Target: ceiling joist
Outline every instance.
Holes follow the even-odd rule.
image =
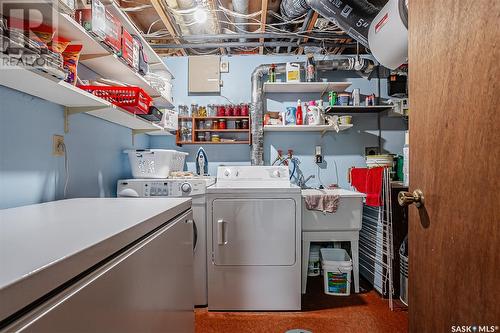
[[[309,23],[305,32],[307,34],[311,32],[314,27],[319,16],[318,12],[315,11]],[[304,48],[303,46],[300,46],[298,51],[298,55],[299,55],[303,54]],[[305,36],[303,42],[305,43],[307,42],[309,38]]]
[[[268,4],[268,0],[262,0],[261,11],[261,22],[260,31],[261,33],[265,33],[266,29],[267,18]],[[264,47],[260,45],[259,50],[259,54],[261,54],[262,55],[264,51]],[[260,43],[264,43],[264,38],[260,38],[259,41]]]

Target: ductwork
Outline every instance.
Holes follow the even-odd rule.
[[[248,15],[249,5],[249,0],[232,0],[233,9],[236,13],[244,15]],[[237,25],[236,26],[236,33],[240,33],[248,31],[248,30],[244,24],[245,23],[247,23],[247,19],[243,17],[240,17],[236,16],[235,18],[234,16],[234,21]],[[242,38],[241,37],[240,42],[244,42],[246,40]]]
[[[282,0],[280,7],[281,14],[286,20],[290,20],[305,14],[311,8],[317,12],[322,16],[332,22],[364,46],[368,47],[368,30],[371,23],[381,8],[376,7],[366,0],[344,0],[340,1],[322,0]]]
[[[190,34],[195,35],[212,34],[217,33],[213,14],[207,8],[207,20],[205,23],[201,24],[196,23],[194,15],[195,10],[199,7],[197,0],[165,0],[168,6],[172,11],[174,15],[176,22],[179,26],[183,35],[188,35]]]
[[[263,108],[264,95],[263,91],[264,77],[268,74],[271,64],[264,64],[255,68],[251,76],[251,87],[252,91],[251,98],[251,132],[252,136],[251,157],[251,165],[263,165],[264,143],[263,120],[264,113]],[[317,70],[322,71],[334,70],[351,71],[357,71],[362,74],[368,74],[374,69],[374,63],[369,59],[349,57],[349,58],[333,60],[323,60],[317,62]],[[280,64],[273,64],[276,66],[275,71],[278,73],[285,73],[286,66],[285,62]],[[301,70],[304,70],[303,66],[301,64]]]

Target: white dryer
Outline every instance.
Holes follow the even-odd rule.
[[[243,310],[250,311],[301,310],[301,193],[300,188],[290,183],[288,167],[278,166],[232,166],[218,168],[217,184],[207,189],[208,310]]]

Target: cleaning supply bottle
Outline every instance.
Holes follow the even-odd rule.
[[[306,81],[309,82],[315,82],[316,80],[316,66],[313,54],[312,53],[308,53],[307,55],[306,66]]]
[[[303,125],[303,115],[301,102],[300,98],[297,103],[296,116],[296,125]]]
[[[405,143],[403,149],[403,182],[404,186],[408,187],[409,185],[409,133],[410,132],[406,131],[405,136]]]
[[[269,82],[273,83],[276,82],[276,65],[274,64],[272,64],[269,71],[269,79],[268,77]]]

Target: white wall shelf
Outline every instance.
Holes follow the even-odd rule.
[[[390,109],[394,106],[390,105],[377,105],[373,106],[333,106],[331,107],[329,106],[325,108],[325,113],[330,114],[340,113],[349,114],[360,114],[379,113]]]
[[[150,85],[144,77],[135,71],[111,51],[107,46],[96,39],[80,25],[69,16],[63,13],[57,12],[56,8],[49,3],[41,1],[37,8],[42,14],[44,19],[52,21],[43,23],[55,26],[58,35],[72,41],[72,43],[83,45],[79,62],[98,74],[104,78],[114,80],[120,81],[126,84],[140,87],[152,97],[159,106],[171,108],[173,103],[160,95],[158,91]],[[152,66],[153,70],[163,70],[171,73],[167,66],[163,63],[160,57],[155,53],[151,47],[142,37],[135,26],[131,22],[123,11],[122,12],[114,2],[107,6],[112,12],[122,23],[130,33],[140,37]],[[34,5],[32,1],[26,3],[32,10]]]
[[[81,63],[105,78],[111,79],[123,82],[127,84],[140,87],[153,98],[158,105],[168,107],[173,107],[172,102],[161,96],[158,91],[151,86],[144,77],[136,72],[121,59],[110,51],[106,46],[94,38],[80,25],[70,17],[68,15],[60,13],[58,16],[58,32],[61,36],[83,45],[80,62]],[[169,71],[166,66],[163,67],[157,62],[162,60],[157,55],[154,59],[156,65],[155,68]],[[121,13],[120,20],[127,17],[124,13],[115,6],[110,7],[114,9],[113,13]],[[132,27],[130,22],[126,25],[129,32]],[[149,46],[145,40],[142,42]],[[135,29],[135,33],[140,35]]]
[[[264,132],[316,132],[335,131],[334,127],[331,125],[264,125]],[[350,124],[348,125],[339,125],[339,131],[344,131],[354,126]]]
[[[143,119],[104,100],[63,81],[55,80],[42,72],[35,70],[29,70],[22,68],[1,69],[0,81],[0,85],[2,85],[25,93],[66,107],[66,129],[67,127],[67,116],[78,113],[87,113],[91,115],[122,126],[135,130],[139,130],[143,133],[161,129],[151,122]],[[163,131],[158,131],[165,136],[169,132]]]
[[[349,82],[300,82],[294,83],[276,82],[272,83],[268,82],[264,82],[264,92],[271,93],[327,93],[330,91],[343,92],[353,83]]]

